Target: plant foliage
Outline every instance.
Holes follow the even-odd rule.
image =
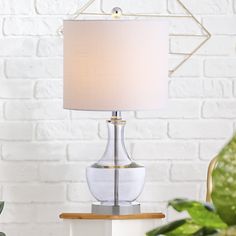
[[[185,199],[175,199],[170,201],[168,205],[174,208],[178,212],[187,211],[189,218],[184,219],[173,222],[157,228],[146,233],[147,236],[223,236],[236,236],[236,134],[232,139],[223,149],[219,154],[217,165],[213,172],[213,188],[212,197],[213,205]]]
[[[4,207],[4,202],[0,202],[0,214],[1,214]],[[2,232],[0,232],[0,236],[7,236]]]
[[[232,225],[236,225],[236,134],[233,139],[227,144],[219,154],[217,158],[218,162],[216,167],[213,172],[213,185],[212,200],[220,216],[227,224]]]

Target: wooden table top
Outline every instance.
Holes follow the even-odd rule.
[[[62,213],[60,216],[61,219],[71,219],[90,220],[124,220],[143,219],[161,219],[165,218],[165,215],[162,213],[144,213],[128,215],[105,215],[89,213]]]

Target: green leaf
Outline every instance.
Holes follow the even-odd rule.
[[[179,212],[186,211],[188,212],[192,219],[194,223],[203,227],[217,229],[223,229],[227,228],[227,226],[221,219],[217,214],[217,213],[213,211],[200,202],[183,199],[176,199],[174,200],[169,202],[169,205]]]
[[[183,220],[179,220],[165,225],[157,228],[146,233],[147,236],[151,236],[162,235],[172,231],[181,226],[187,222],[187,219],[181,219]]]
[[[202,227],[196,224],[191,220],[188,220],[186,223],[177,228],[171,232],[167,233],[166,236],[188,236],[192,235],[200,230]]]
[[[198,231],[193,234],[192,236],[214,236],[218,231],[214,229],[209,229],[204,227],[202,228]]]
[[[160,235],[171,236],[206,236],[210,235],[212,236],[212,234],[217,232],[216,230],[208,229],[196,224],[190,219],[184,219],[186,220],[181,220],[174,222],[171,223],[153,230],[146,234],[148,236],[156,236]],[[173,223],[175,227],[170,227],[170,225],[173,226]]]
[[[206,203],[201,203],[199,202],[186,199],[175,199],[170,201],[169,200],[168,206],[172,206],[176,211],[181,212],[187,209],[192,207],[195,203],[198,205],[203,205],[206,209],[207,210],[211,212],[215,212],[214,206],[212,204]]]
[[[215,206],[218,213],[223,220],[225,222],[229,225],[236,225],[236,167],[236,134],[227,145],[222,150],[217,157],[218,162],[216,167],[212,175],[213,181],[213,185],[212,200]]]
[[[4,202],[0,202],[0,215],[4,207]],[[1,235],[0,234],[0,236],[1,236]]]

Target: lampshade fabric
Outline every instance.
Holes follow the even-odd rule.
[[[157,109],[164,103],[167,97],[168,69],[168,25],[164,22],[153,20],[66,20],[64,23],[64,108],[70,109],[85,110],[145,110]]]

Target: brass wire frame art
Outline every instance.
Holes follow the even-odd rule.
[[[177,55],[184,56],[182,60],[176,65],[171,69],[169,71],[169,76],[171,76],[182,66],[205,44],[211,38],[211,34],[210,33],[206,28],[193,14],[185,5],[181,0],[175,0],[182,9],[186,14],[186,15],[169,14],[163,15],[164,14],[160,14],[132,13],[122,13],[121,16],[115,18],[119,18],[122,16],[127,17],[142,17],[163,18],[189,18],[193,20],[197,25],[203,34],[199,35],[177,34],[170,34],[170,36],[174,36],[176,37],[180,36],[189,37],[200,37],[203,39],[188,53],[170,53],[173,55]],[[72,18],[72,19],[77,20],[80,16],[84,15],[103,16],[114,16],[112,12],[106,12],[104,9],[104,5],[103,0],[88,0],[81,8],[76,11]],[[96,1],[100,1],[100,12],[86,12],[86,10]],[[61,27],[57,30],[59,34],[63,34],[63,27]],[[113,6],[116,7],[118,6]]]
[[[212,159],[208,167],[207,180],[207,189],[206,198],[206,202],[211,202],[212,200],[211,196],[213,188],[212,174],[217,165],[218,161],[218,158],[216,157],[213,159]]]

